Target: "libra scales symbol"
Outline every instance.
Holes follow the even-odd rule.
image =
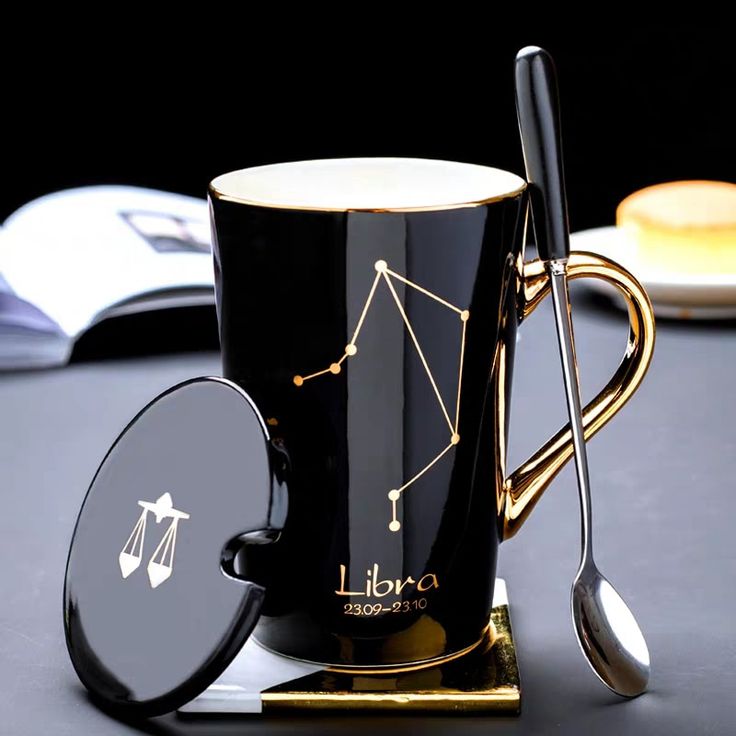
[[[150,586],[155,589],[172,575],[178,525],[180,520],[190,518],[189,514],[174,508],[171,496],[167,491],[154,502],[139,500],[138,504],[143,510],[119,555],[118,562],[123,578],[127,578],[140,566],[144,544],[148,516],[149,512],[153,512],[157,525],[165,518],[172,520],[147,565],[147,570]]]
[[[376,274],[359,319],[349,343],[345,347],[343,356],[328,367],[305,376],[295,375],[292,381],[296,387],[302,387],[305,382],[326,374],[338,375],[342,370],[342,363],[350,357],[354,356],[358,353],[357,340],[377,288],[382,278],[392,296],[424,368],[449,429],[449,441],[447,446],[443,449],[420,470],[400,487],[389,490],[387,496],[391,505],[392,517],[388,525],[390,532],[398,532],[402,527],[397,515],[397,505],[403,492],[434,466],[440,459],[461,441],[458,433],[460,413],[460,401],[466,337],[466,327],[470,314],[468,309],[463,310],[390,269],[385,260],[378,260],[374,265]],[[458,377],[455,404],[454,423],[451,418],[423,351],[391,279],[396,279],[439,303],[458,314],[462,327],[460,353],[458,361]]]

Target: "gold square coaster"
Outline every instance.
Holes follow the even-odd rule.
[[[376,674],[359,674],[333,671],[321,666],[287,660],[250,643],[218,681],[178,712],[191,715],[220,714],[360,710],[382,712],[397,711],[487,713],[519,714],[521,698],[521,688],[504,581],[498,580],[490,626],[484,639],[467,654],[435,666]],[[273,673],[270,684],[264,674],[269,666]],[[253,681],[253,670],[260,672],[261,683]]]

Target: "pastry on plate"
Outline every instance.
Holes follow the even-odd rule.
[[[652,267],[684,274],[719,273],[736,273],[736,184],[716,181],[676,181],[651,186],[633,193],[619,204],[616,214],[616,223],[636,249],[636,258],[643,268]]]

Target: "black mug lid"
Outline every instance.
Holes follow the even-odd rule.
[[[204,690],[222,673],[250,635],[259,617],[264,594],[263,587],[227,574],[227,561],[243,535],[281,529],[286,513],[285,454],[271,439],[266,424],[250,398],[239,386],[225,379],[204,377],[187,380],[156,397],[130,422],[111,447],[93,479],[78,518],[69,553],[64,590],[64,623],[68,649],[74,666],[84,685],[104,704],[151,716],[174,710]]]

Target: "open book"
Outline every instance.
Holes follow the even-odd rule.
[[[213,274],[207,201],[181,195],[124,186],[94,186],[58,192],[30,202],[11,215],[0,230],[0,369],[54,366],[67,363],[76,339],[94,324],[117,315],[152,310],[214,303]]]

